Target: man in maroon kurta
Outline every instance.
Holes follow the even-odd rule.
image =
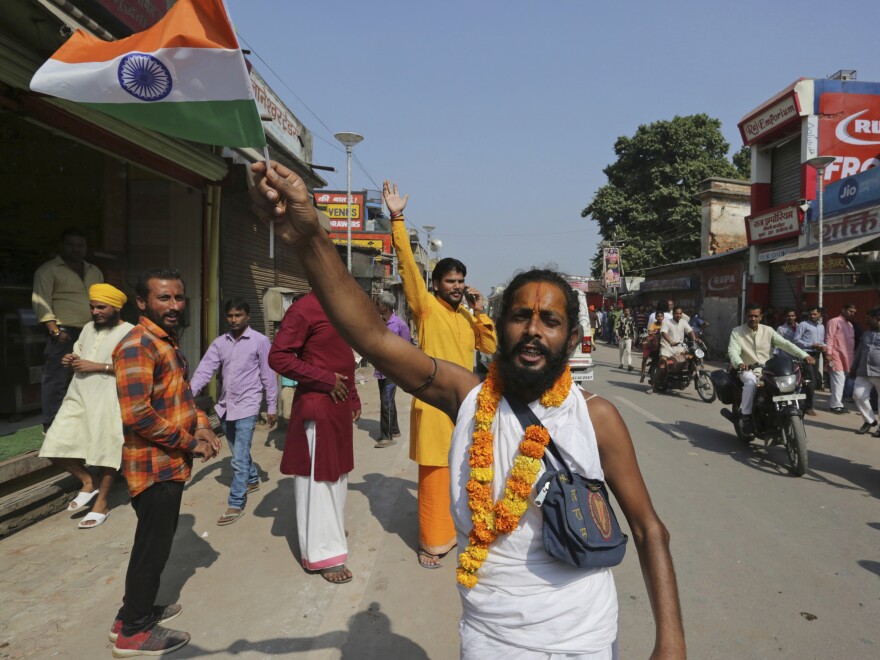
[[[344,527],[344,507],[348,474],[353,468],[353,440],[352,423],[360,417],[361,406],[354,380],[355,363],[352,351],[331,325],[314,294],[310,293],[294,303],[287,311],[268,357],[270,367],[284,376],[298,381],[281,464],[281,473],[294,475],[298,535],[303,566],[309,570],[320,572],[325,579],[334,583],[349,582],[352,576],[345,566],[347,551]]]

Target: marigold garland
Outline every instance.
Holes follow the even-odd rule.
[[[488,555],[488,548],[498,535],[514,531],[528,506],[528,499],[540,469],[545,449],[550,440],[548,432],[543,427],[532,425],[526,428],[507,481],[503,499],[493,503],[491,495],[491,485],[494,478],[494,435],[491,429],[503,391],[503,384],[498,373],[497,366],[493,363],[477,397],[477,408],[474,415],[475,427],[469,452],[470,479],[466,486],[468,505],[472,512],[473,528],[469,535],[469,544],[459,556],[459,566],[457,570],[457,582],[470,589],[479,581],[476,574]],[[546,407],[559,407],[569,393],[572,382],[570,371],[568,366],[555,384],[541,396],[540,403]]]

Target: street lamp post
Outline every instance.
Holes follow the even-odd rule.
[[[352,246],[351,215],[352,196],[351,193],[351,166],[352,148],[363,140],[362,136],[356,133],[350,132],[342,132],[335,134],[336,139],[346,148],[347,174],[347,267],[350,274],[352,271]]]
[[[430,277],[429,273],[430,269],[430,249],[432,232],[436,229],[436,226],[425,225],[423,228],[427,234],[426,245],[426,262],[425,266],[426,274],[426,288],[430,288]]]
[[[823,308],[823,297],[824,285],[823,281],[824,269],[824,238],[823,234],[824,224],[824,211],[823,207],[824,185],[824,169],[836,159],[832,156],[817,156],[806,161],[806,163],[817,171],[819,180],[818,199],[818,257],[817,280],[818,301],[817,306]]]

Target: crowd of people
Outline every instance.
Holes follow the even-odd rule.
[[[800,314],[789,307],[778,314],[774,308],[749,303],[745,306],[746,323],[732,330],[725,357],[733,367],[741,367],[739,377],[744,387],[742,409],[747,425],[756,383],[755,375],[746,366],[765,362],[773,354],[783,351],[802,360],[805,378],[805,415],[815,416],[814,395],[816,390],[829,389],[829,412],[839,415],[848,413],[845,403],[854,404],[864,423],[855,433],[863,435],[874,429],[874,435],[880,438],[880,418],[877,413],[880,369],[880,337],[877,332],[880,307],[868,310],[864,318],[867,329],[857,322],[857,307],[849,302],[843,305],[838,315],[827,320],[826,309],[813,305]],[[594,333],[619,349],[619,368],[631,370],[631,350],[635,340],[642,349],[641,381],[645,380],[652,361],[657,365],[659,379],[684,350],[684,339],[699,340],[708,324],[696,311],[690,318],[673,300],[658,303],[650,315],[642,304],[632,308],[621,304],[618,310],[601,311],[590,305],[590,320]]]
[[[436,263],[430,292],[416,266],[403,214],[409,199],[387,180],[383,186],[403,288],[415,335],[396,313],[397,299],[387,292],[372,301],[349,275],[320,225],[303,182],[283,166],[254,165],[253,200],[258,214],[286,223],[313,289],[290,304],[273,342],[250,326],[249,302],[232,298],[223,304],[228,329],[212,342],[192,375],[177,342],[186,307],[186,287],[179,272],[166,267],[143,272],[134,287],[137,325],[121,320],[128,296],[85,260],[87,241],[78,230],[64,231],[58,257],[39,268],[32,303],[47,331],[43,421],[46,434],[41,453],[82,482],[67,510],[90,510],[78,524],[83,530],[103,525],[110,513],[107,497],[119,471],[124,476],[137,520],[121,606],[109,630],[115,656],[162,655],[186,645],[190,635],[161,625],[181,614],[181,604],[156,604],[160,580],[168,559],[194,457],[207,461],[220,453],[221,442],[195,398],[220,374],[219,395],[214,407],[230,449],[232,478],[225,509],[215,523],[231,526],[245,513],[249,496],[261,487],[251,455],[252,438],[263,409],[269,426],[277,423],[279,376],[294,387],[279,471],[293,476],[298,541],[303,569],[337,586],[352,581],[344,520],[348,475],[354,467],[353,428],[361,413],[353,349],[374,364],[381,405],[376,449],[392,446],[400,435],[395,398],[398,387],[413,395],[409,437],[411,459],[418,464],[418,563],[435,570],[457,546],[457,579],[462,602],[461,651],[462,658],[567,656],[600,660],[617,655],[617,599],[609,568],[577,569],[550,558],[542,543],[542,514],[526,498],[542,471],[554,465],[543,449],[551,441],[569,468],[586,477],[606,481],[630,526],[656,623],[655,657],[684,658],[685,643],[668,532],[651,504],[625,423],[612,404],[572,383],[566,360],[580,338],[577,296],[556,272],[537,268],[516,275],[505,290],[495,322],[486,315],[483,294],[466,284],[467,266],[453,258]],[[880,307],[867,312],[868,329],[860,333],[852,323],[857,310],[850,304],[824,325],[822,310],[812,309],[803,321],[787,309],[780,324],[757,306],[749,305],[746,323],[732,332],[728,358],[737,367],[781,349],[803,359],[810,369],[821,356],[830,368],[831,411],[838,414],[849,391],[864,421],[860,434],[879,425],[869,397],[880,387]],[[606,314],[590,308],[590,325],[618,347],[618,368],[634,371],[632,349],[642,349],[641,379],[653,352],[663,372],[707,324],[669,300],[653,309],[622,306]],[[548,439],[522,426],[508,401],[527,405],[540,419]],[[474,371],[475,351],[496,355],[484,382]],[[742,369],[743,413],[747,415],[755,384]],[[814,411],[811,390],[806,409]]]

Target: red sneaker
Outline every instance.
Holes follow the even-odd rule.
[[[158,656],[170,653],[184,646],[191,640],[190,633],[168,629],[157,625],[150,629],[128,637],[120,632],[112,652],[113,657],[118,658],[132,657],[141,655]]]
[[[166,606],[155,606],[153,610],[159,610],[161,613],[157,622],[159,624],[163,624],[177,617],[182,612],[182,606],[176,603]],[[116,618],[111,628],[109,639],[111,642],[115,642],[122,629],[123,623],[121,618]]]

